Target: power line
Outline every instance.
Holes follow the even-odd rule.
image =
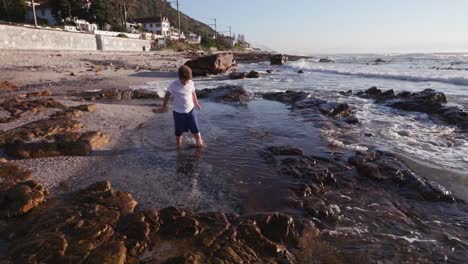
[[[215,30],[215,39],[217,39],[218,32],[217,31],[217,19],[216,18],[212,19],[214,20],[214,24],[209,24],[209,26],[214,26]]]

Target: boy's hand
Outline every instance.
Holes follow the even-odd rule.
[[[200,104],[196,104],[197,109],[200,111],[202,108]]]
[[[161,113],[165,113],[168,112],[169,108],[168,110],[168,106],[162,106],[160,110]]]

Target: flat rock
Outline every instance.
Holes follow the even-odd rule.
[[[226,86],[221,86],[217,88],[211,89],[196,90],[198,98],[207,98],[215,101],[222,102],[241,102],[253,99],[254,95],[246,90],[243,86],[231,85],[224,85]]]

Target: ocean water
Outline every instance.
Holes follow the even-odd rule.
[[[468,109],[468,54],[388,54],[386,55],[328,55],[335,63],[320,63],[318,57],[291,62],[282,66],[270,66],[268,62],[239,65],[239,71],[255,70],[263,73],[260,79],[230,80],[224,76],[201,78],[195,81],[197,89],[213,88],[226,84],[242,85],[254,93],[292,90],[310,92],[313,97],[336,102],[345,102],[352,106],[361,123],[353,129],[341,129],[334,126],[321,128],[321,137],[332,145],[351,150],[380,149],[396,153],[415,161],[419,161],[444,173],[437,179],[443,182],[447,181],[459,193],[463,193],[468,186],[467,180],[463,177],[468,168],[468,139],[465,133],[459,131],[456,127],[433,121],[427,114],[401,111],[375,104],[373,100],[364,99],[354,96],[342,96],[338,92],[350,90],[357,91],[376,86],[383,90],[388,89],[417,92],[429,88],[443,92],[448,96],[449,104]],[[162,82],[148,83],[145,87],[163,91],[168,83]],[[384,63],[374,63],[377,58],[384,59]],[[265,73],[267,69],[273,70],[272,74]],[[303,74],[296,73],[303,69]]]

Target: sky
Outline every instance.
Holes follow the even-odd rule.
[[[243,33],[249,42],[268,47],[276,51],[294,54],[361,53],[409,53],[432,52],[468,52],[468,0],[279,0],[180,0],[181,11],[196,19],[209,24],[214,23],[213,18],[217,19],[218,31],[228,31],[230,25],[234,34]]]

